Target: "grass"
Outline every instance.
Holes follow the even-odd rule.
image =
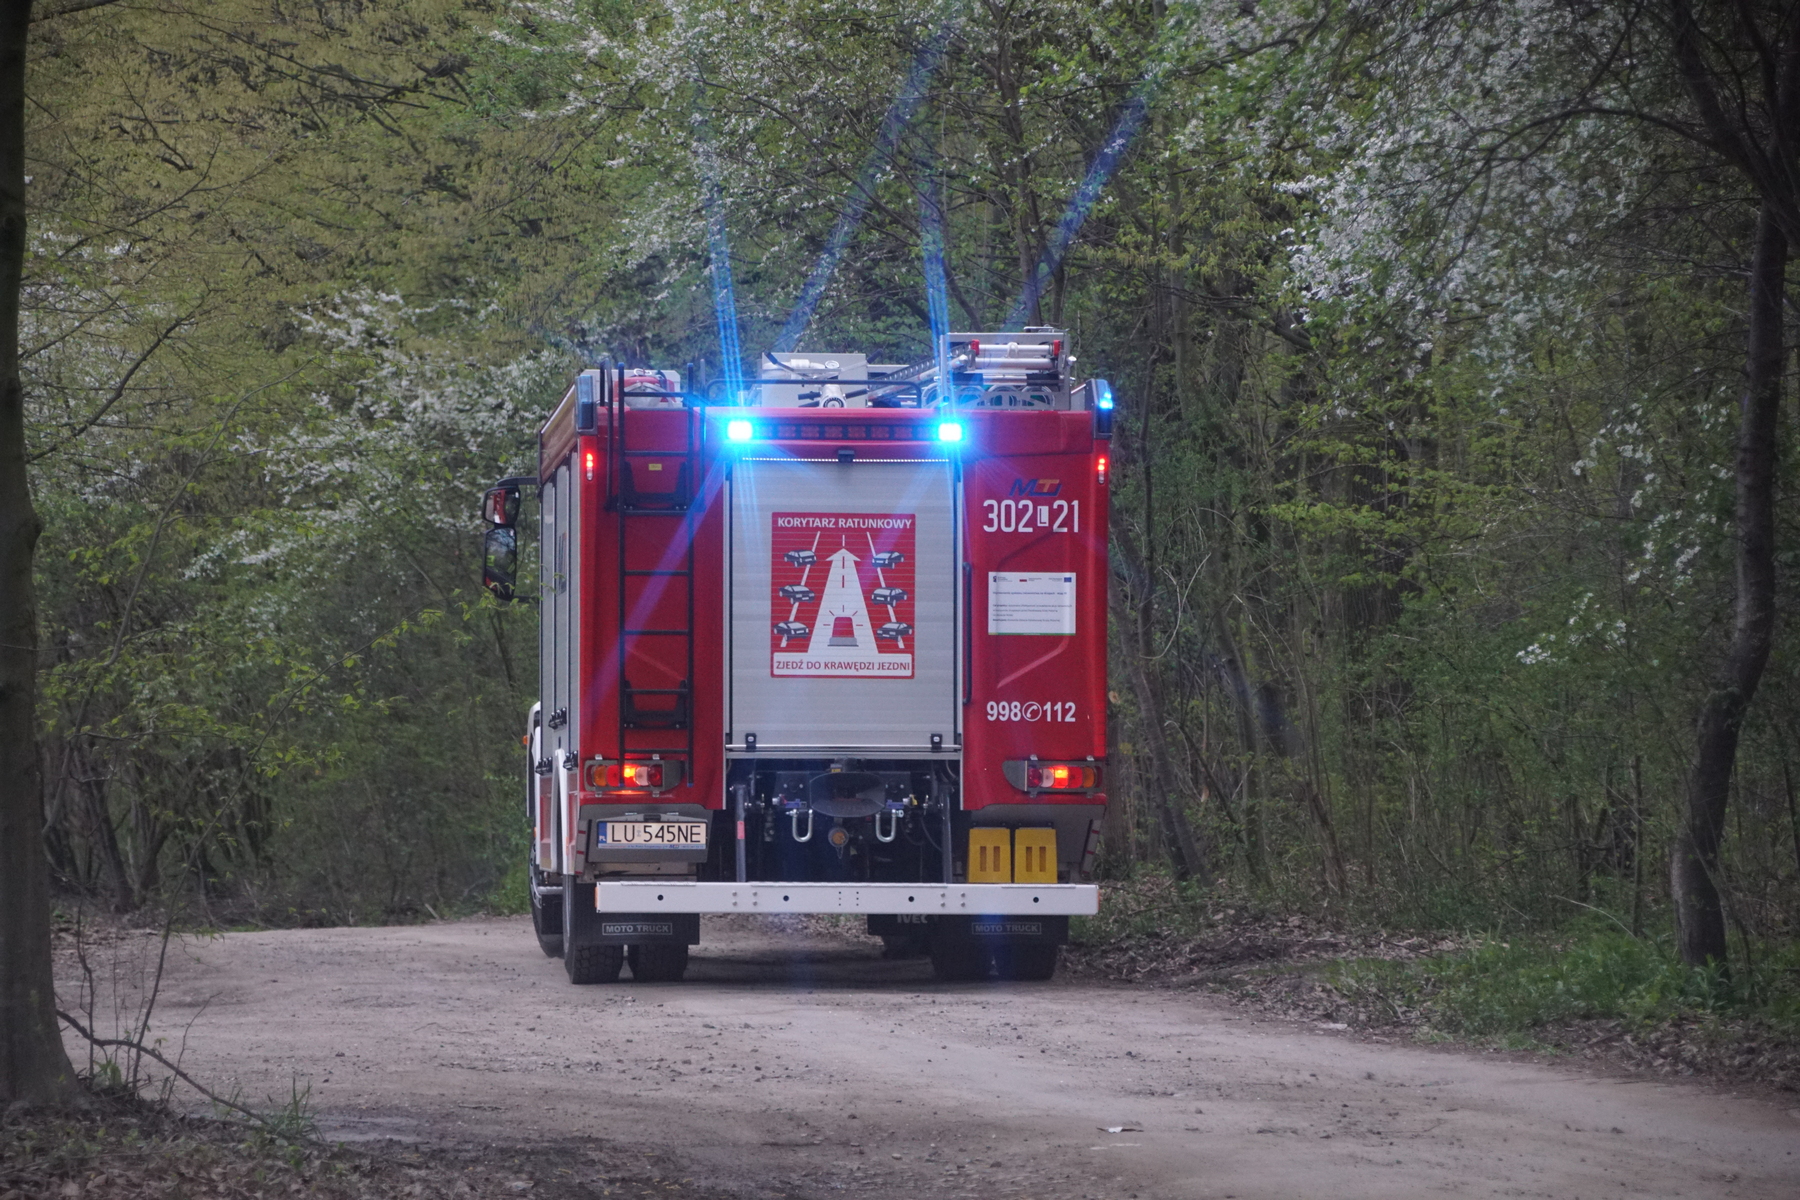
[[[1122,981],[1203,986],[1288,1018],[1366,1028],[1400,1028],[1421,1039],[1580,1055],[1665,1074],[1697,1074],[1800,1091],[1800,942],[1735,943],[1731,968],[1689,968],[1680,962],[1670,932],[1635,937],[1594,905],[1577,914],[1550,908],[1562,920],[1481,933],[1439,924],[1396,929],[1309,904],[1244,893],[1200,892],[1153,871],[1108,883],[1100,915],[1073,921],[1066,961],[1071,974]],[[1650,929],[1667,931],[1672,919],[1661,907],[1643,914]],[[1505,915],[1530,920],[1511,907]]]
[[[80,1109],[66,1112],[12,1112],[0,1119],[0,1197],[80,1195],[134,1200],[138,1197],[184,1196],[196,1200],[257,1195],[312,1195],[346,1200],[359,1195],[343,1166],[324,1147],[280,1141],[237,1121],[188,1120],[172,1114],[160,1106],[117,1094],[91,1093]]]
[[[1670,938],[1636,938],[1612,928],[1576,927],[1563,933],[1482,940],[1469,950],[1404,962],[1351,959],[1327,973],[1327,984],[1360,1007],[1389,1010],[1395,1018],[1455,1037],[1517,1040],[1537,1030],[1576,1021],[1611,1020],[1636,1028],[1682,1021],[1749,1020],[1787,1037],[1800,1037],[1800,946],[1771,950],[1749,966],[1691,968],[1680,963]]]

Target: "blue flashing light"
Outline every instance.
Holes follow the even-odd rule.
[[[1094,399],[1093,426],[1095,436],[1104,439],[1112,437],[1114,416],[1114,396],[1109,382],[1103,379],[1095,379],[1091,381]]]
[[[964,435],[964,427],[960,422],[950,421],[940,422],[937,428],[937,437],[940,442],[949,443],[959,443],[963,441]]]
[[[742,419],[729,420],[726,426],[726,435],[728,440],[734,442],[746,442],[752,440],[754,436],[754,427],[751,421]]]

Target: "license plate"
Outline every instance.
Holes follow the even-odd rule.
[[[674,821],[606,822],[597,826],[599,844],[614,847],[704,847],[706,843],[707,823]]]

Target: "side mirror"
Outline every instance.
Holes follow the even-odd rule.
[[[488,529],[484,539],[483,583],[501,602],[509,602],[514,599],[518,557],[518,544],[516,530],[509,525],[503,525]],[[517,493],[515,488],[514,492],[515,518]]]
[[[502,483],[485,491],[483,503],[483,517],[491,525],[509,529],[516,525],[520,509],[521,497],[520,488],[514,484]]]

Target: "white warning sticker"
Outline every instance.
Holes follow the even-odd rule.
[[[771,674],[778,677],[912,678],[914,671],[914,580],[916,519],[914,514],[777,512],[771,515]]]
[[[988,634],[995,635],[1073,636],[1076,631],[1076,577],[1074,573],[1026,573],[1007,572],[988,574]]]

